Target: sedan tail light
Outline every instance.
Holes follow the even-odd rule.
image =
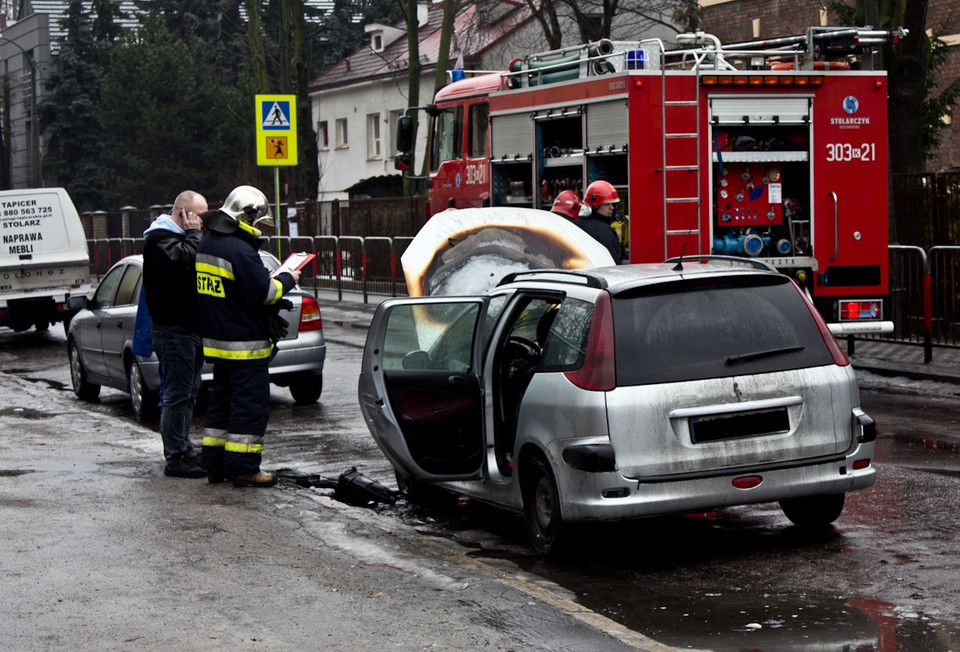
[[[312,297],[308,296],[304,296],[302,300],[301,308],[299,332],[308,331],[322,330],[322,320],[318,302]]]
[[[594,305],[594,312],[583,364],[579,369],[564,373],[568,380],[581,389],[596,391],[610,391],[616,387],[615,349],[611,299],[608,292],[600,292]]]

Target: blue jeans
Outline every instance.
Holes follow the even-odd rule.
[[[196,455],[189,434],[195,400],[199,389],[201,372],[204,360],[200,334],[183,327],[154,324],[151,331],[154,350],[158,358],[163,390],[163,396],[160,426],[165,458],[169,460],[180,456],[189,457]]]

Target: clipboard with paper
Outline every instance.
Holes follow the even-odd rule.
[[[275,276],[283,272],[291,272],[295,270],[300,270],[312,261],[316,257],[316,253],[302,252],[295,252],[290,255],[279,267],[272,272],[271,276]]]

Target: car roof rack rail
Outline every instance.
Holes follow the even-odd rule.
[[[762,259],[746,258],[738,256],[711,254],[695,254],[668,258],[665,264],[676,263],[680,265],[685,262],[697,263],[718,262],[726,262],[731,264],[731,266],[742,266],[767,271],[779,272],[774,266]]]
[[[576,284],[598,289],[606,289],[608,285],[606,279],[600,276],[593,274],[588,270],[539,269],[535,270],[512,272],[508,274],[497,284],[501,286],[520,280],[545,281]]]

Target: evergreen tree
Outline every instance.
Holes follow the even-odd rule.
[[[212,201],[225,195],[232,183],[236,166],[238,116],[231,113],[243,98],[215,83],[217,72],[204,56],[201,43],[173,38],[163,21],[147,17],[136,33],[115,49],[109,68],[103,79],[103,100],[100,105],[99,119],[111,135],[109,147],[101,158],[101,166],[112,183],[103,196],[110,205],[130,204],[144,206],[174,196],[183,189],[193,189],[205,195]],[[244,114],[253,114],[252,101],[243,101]]]
[[[89,17],[84,11],[81,0],[71,0],[66,15],[61,24],[66,34],[45,85],[48,92],[38,106],[40,125],[45,135],[46,153],[44,159],[45,176],[59,186],[65,187],[80,210],[97,209],[106,182],[99,164],[100,153],[107,138],[97,119],[102,74],[101,53]],[[102,30],[106,23],[100,22],[99,26]]]
[[[106,59],[113,44],[121,37],[123,29],[118,21],[126,17],[117,0],[93,0],[91,4],[93,37],[97,44],[98,50],[101,54],[99,64],[105,65]]]

